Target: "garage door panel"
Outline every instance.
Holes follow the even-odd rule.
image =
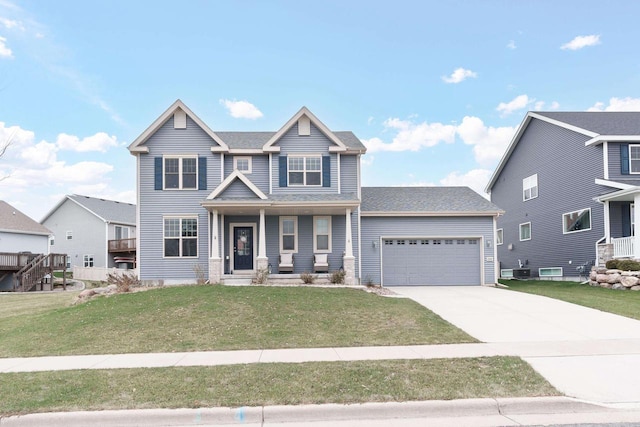
[[[387,286],[410,285],[481,285],[480,250],[479,239],[435,239],[417,238],[415,239],[385,239],[382,247],[383,265],[383,284]]]

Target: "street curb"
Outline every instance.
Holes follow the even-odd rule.
[[[52,427],[62,426],[71,427],[91,425],[112,426],[178,426],[203,424],[216,425],[249,425],[253,424],[326,421],[437,418],[454,418],[478,416],[537,414],[560,414],[616,412],[621,411],[565,397],[540,397],[536,398],[487,398],[438,401],[390,402],[353,404],[319,404],[313,405],[250,407],[231,408],[225,407],[193,409],[152,409],[46,413],[0,418],[0,427],[33,427],[45,425]]]

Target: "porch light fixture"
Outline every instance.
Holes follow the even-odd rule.
[[[374,249],[377,248],[377,241],[375,240],[372,241],[372,246]]]
[[[270,262],[268,265],[268,273],[271,274],[272,272],[272,265]]]

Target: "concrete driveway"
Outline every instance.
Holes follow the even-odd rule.
[[[504,352],[522,357],[560,391],[569,396],[611,405],[640,407],[640,321],[544,297],[489,287],[393,287],[394,291],[412,299],[483,342],[493,343]]]

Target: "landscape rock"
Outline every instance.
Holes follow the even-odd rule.
[[[600,286],[604,288],[609,288],[609,289],[614,285],[605,282],[604,283],[600,283]]]
[[[624,286],[628,288],[630,288],[637,285],[640,281],[639,277],[631,276],[622,276],[620,279],[620,283]]]
[[[591,270],[590,274],[589,275],[589,279],[593,281],[595,281],[597,276],[597,274],[596,270]]]
[[[631,287],[630,290],[635,291],[636,291],[640,290],[640,285],[636,285],[636,286]]]
[[[598,287],[601,285],[596,281],[593,280],[589,281],[589,283],[590,286]]]
[[[614,273],[612,274],[608,274],[607,284],[608,283],[613,284],[620,283],[620,280],[622,276],[618,273]]]
[[[610,270],[606,270],[605,274],[609,274],[610,275],[614,274],[618,274],[622,273],[622,270],[616,269],[608,269]]]
[[[611,286],[612,291],[613,290],[626,290],[627,288],[620,283],[616,283]]]
[[[79,293],[78,298],[89,298],[95,295],[96,295],[96,293],[94,289],[85,289]]]
[[[606,274],[597,274],[596,279],[597,282],[600,283],[607,283],[608,281],[608,275]]]
[[[596,273],[599,274],[606,274],[607,270],[605,267],[599,267],[595,269]]]

